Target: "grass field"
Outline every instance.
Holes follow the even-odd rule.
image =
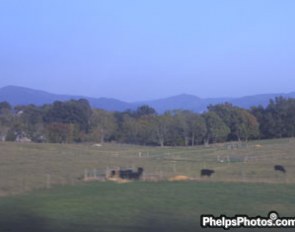
[[[97,182],[71,186],[57,187],[47,191],[41,190],[20,196],[7,197],[0,199],[0,231],[21,232],[37,231],[64,232],[129,231],[162,231],[181,232],[200,231],[200,215],[205,213],[217,216],[221,214],[232,216],[238,213],[247,214],[251,216],[266,216],[269,211],[276,210],[281,216],[294,216],[295,200],[295,185],[269,184],[218,183],[178,182],[142,182],[122,184]],[[258,229],[239,229],[236,231],[270,231]],[[202,231],[213,231],[210,229],[202,229]]]
[[[111,231],[200,231],[199,222],[201,214],[227,215],[244,214],[266,216],[270,210],[275,210],[282,216],[295,216],[295,168],[294,149],[295,141],[291,139],[282,139],[251,142],[244,144],[233,149],[228,148],[230,144],[219,144],[208,147],[199,146],[193,147],[148,147],[114,144],[106,144],[101,147],[96,147],[89,144],[36,144],[0,143],[0,192],[2,196],[0,200],[0,232],[33,231],[76,232]],[[85,169],[90,170],[94,169],[103,171],[108,167],[139,167],[144,167],[146,174],[155,174],[165,179],[178,175],[184,175],[192,177],[194,181],[182,182],[170,182],[166,181],[152,182],[133,182],[125,184],[120,184],[109,182],[96,182],[86,183],[79,179],[83,174]],[[200,172],[201,168],[212,168],[217,172],[210,178],[200,178]],[[283,164],[287,171],[286,175],[273,171],[273,164]],[[237,231],[270,231],[268,230],[258,230],[241,229]],[[212,229],[202,229],[206,232]]]
[[[38,144],[0,143],[0,195],[8,195],[47,187],[49,178],[50,184],[64,185],[73,184],[80,182],[78,178],[83,176],[86,168],[91,173],[93,169],[100,170],[103,174],[107,167],[144,167],[146,174],[154,174],[160,177],[167,178],[177,175],[184,175],[192,177],[199,181],[228,182],[254,182],[277,183],[295,183],[295,164],[294,153],[295,140],[284,139],[280,140],[271,140],[251,142],[235,149],[228,149],[228,144],[220,144],[209,147],[200,146],[192,147],[149,147],[114,144],[106,144],[101,147],[96,147],[89,144]],[[215,169],[216,173],[209,179],[199,177],[201,168],[210,168]],[[273,164],[281,164],[285,166],[287,170],[287,175],[273,171]],[[221,162],[217,159],[225,161]]]

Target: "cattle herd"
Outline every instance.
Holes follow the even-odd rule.
[[[133,171],[133,169],[126,169],[112,170],[110,176],[111,178],[116,177],[118,177],[122,179],[134,180],[138,180],[142,175],[144,170],[142,167],[140,167],[136,170],[138,171]]]
[[[140,179],[143,174],[144,169],[141,167],[139,167],[136,172],[132,169],[126,169],[112,170],[110,174],[110,177],[118,177],[122,179],[135,180],[136,180]],[[215,170],[211,169],[201,169],[201,174],[200,172],[201,177],[206,177],[204,176],[210,177],[214,172],[215,174]],[[284,166],[282,165],[274,165],[274,170],[279,172],[286,173],[286,170]]]
[[[206,176],[210,177],[214,172],[215,174],[215,171],[210,169],[201,169],[201,177]],[[284,166],[282,165],[274,165],[274,170],[279,172],[286,173],[286,170]]]

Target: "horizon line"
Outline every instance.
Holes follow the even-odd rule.
[[[202,97],[189,93],[181,93],[165,97],[161,97],[156,99],[148,99],[144,100],[130,101],[122,100],[118,98],[110,97],[103,97],[105,96],[98,97],[88,96],[81,94],[74,94],[60,93],[56,93],[49,91],[30,87],[15,85],[7,85],[0,87],[0,89],[2,89],[10,87],[27,89],[35,91],[40,91],[48,94],[66,96],[81,97],[96,99],[109,99],[116,100],[127,103],[131,103],[135,104],[148,102],[162,100],[170,98],[172,98],[180,96],[189,96],[193,97],[198,98],[201,100],[216,99],[237,99],[241,98],[257,96],[274,95],[285,95],[290,94],[295,92],[295,91],[275,93],[276,92],[268,93],[262,93],[250,95],[246,95],[235,97],[227,97],[223,96],[217,97]]]

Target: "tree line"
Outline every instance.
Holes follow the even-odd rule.
[[[19,141],[24,138],[28,139],[34,142],[64,143],[93,142],[117,142],[143,145],[164,146],[193,146],[199,144],[206,144],[218,142],[276,138],[293,137],[295,133],[295,99],[287,99],[279,97],[270,101],[266,107],[261,106],[253,107],[249,110],[226,103],[208,106],[208,111],[201,113],[197,113],[186,110],[180,110],[168,111],[163,114],[157,114],[154,109],[146,105],[141,106],[134,110],[129,110],[122,112],[109,112],[104,110],[91,108],[87,100],[72,100],[63,102],[59,101],[41,106],[29,105],[12,107],[8,102],[0,102],[0,139],[8,141]]]

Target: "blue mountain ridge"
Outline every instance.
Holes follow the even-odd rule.
[[[0,102],[5,101],[9,102],[12,106],[33,104],[39,106],[45,104],[49,104],[55,101],[64,101],[72,99],[81,99],[79,98],[87,99],[92,107],[102,109],[109,111],[124,111],[128,109],[133,110],[142,105],[148,105],[154,108],[158,113],[162,113],[168,110],[191,110],[195,112],[202,112],[206,110],[208,105],[227,102],[243,108],[248,108],[259,105],[266,106],[269,102],[269,100],[279,96],[282,96],[286,98],[295,98],[295,92],[287,93],[281,93],[263,94],[234,98],[202,98],[192,95],[186,94],[182,94],[170,97],[148,101],[132,102],[126,102],[111,98],[96,98],[84,96],[66,95],[54,94],[39,90],[16,86],[8,86],[0,88]]]

